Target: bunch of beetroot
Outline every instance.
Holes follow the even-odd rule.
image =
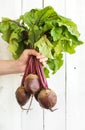
[[[26,68],[22,79],[20,87],[18,87],[15,94],[16,94],[16,97],[17,101],[21,107],[21,108],[25,110],[29,110],[30,108],[33,96],[35,97],[35,99],[39,102],[40,106],[46,109],[50,109],[48,110],[55,111],[51,109],[53,108],[51,107],[54,107],[57,101],[57,96],[55,92],[49,88],[48,87],[47,81],[45,76],[44,73],[43,67],[42,65],[36,57],[32,55],[30,55],[28,60]],[[23,108],[24,105],[28,102],[31,97],[31,99],[30,104],[28,108],[28,109]]]

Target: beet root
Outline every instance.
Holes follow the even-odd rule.
[[[52,107],[54,107],[57,102],[57,97],[56,93],[52,90],[48,88],[49,89],[43,89],[39,92],[38,97],[39,98],[37,98],[40,105],[42,107],[46,109],[50,109],[52,112]]]
[[[19,103],[20,106],[22,106],[26,104],[30,97],[30,94],[25,92],[25,91],[24,87],[20,86],[21,87],[18,87],[15,94],[16,94],[16,98],[18,103]]]
[[[38,90],[39,92],[40,86],[39,79],[37,75],[35,74],[28,74],[28,76],[26,76],[24,83],[24,87],[26,92],[28,92],[32,94],[35,94]]]

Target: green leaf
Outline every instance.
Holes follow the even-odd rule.
[[[11,33],[10,26],[9,28],[9,23],[7,22],[1,22],[0,25],[0,33],[2,33],[2,38],[6,41],[8,41]]]
[[[12,44],[9,44],[8,48],[9,50],[12,54],[13,58],[18,59],[16,58],[20,58],[19,57],[22,53],[24,49],[23,43],[22,45],[19,44],[14,40]]]
[[[48,58],[47,64],[44,70],[46,77],[50,77],[50,73],[52,72],[52,74],[56,73],[61,67],[63,64],[63,52],[67,53],[72,54],[76,52],[76,47],[83,44],[83,43],[79,38],[80,34],[78,30],[77,24],[72,21],[72,20],[58,14],[51,6],[47,6],[47,7],[40,9],[32,9],[19,17],[20,18],[16,20],[12,20],[8,18],[2,18],[2,22],[0,22],[0,32],[3,39],[8,42],[9,49],[11,52],[14,58],[18,58],[20,56],[24,49],[30,49],[30,47],[34,48],[35,49],[44,55]],[[26,36],[25,38],[22,32],[24,32],[23,31],[26,32]]]
[[[8,50],[9,48],[9,50],[12,54],[13,58],[17,59],[21,54],[24,49],[24,46],[22,42],[20,44],[19,41],[19,37],[18,33],[14,32],[13,32],[10,37],[9,42]]]
[[[47,63],[49,67],[51,71],[52,69],[52,74],[54,74],[58,71],[57,70],[61,69],[60,68],[63,64],[63,58],[62,60],[63,55],[61,54],[60,54],[54,59],[49,59],[47,62]]]
[[[29,43],[32,43],[34,46],[34,43],[40,39],[42,31],[40,30],[38,26],[34,25],[29,31]]]
[[[53,37],[53,41],[55,41],[59,40],[62,34],[62,28],[58,27],[53,27],[51,31],[51,36]]]
[[[63,50],[63,48],[61,42],[62,41],[58,41],[54,47],[54,57],[58,56]]]
[[[59,23],[58,21],[59,26],[65,26],[71,34],[76,36],[77,37],[81,36],[80,35],[79,31],[78,30],[77,26],[71,19],[61,16],[60,17]]]
[[[38,15],[36,15],[36,12],[39,10],[35,9],[34,9],[30,10],[30,11],[25,13],[25,14],[20,16],[20,20],[24,20],[23,21],[28,27],[32,28],[35,23],[36,25],[36,20],[38,19]]]
[[[49,78],[50,76],[50,74],[49,76],[50,72],[48,68],[44,67],[44,71],[46,78]]]
[[[48,58],[53,59],[52,52],[51,53],[53,46],[47,38],[45,34],[44,36],[41,37],[40,40],[37,41],[34,45],[35,49],[38,48],[39,52],[40,52]]]
[[[76,45],[72,43],[72,40],[70,39],[66,39],[68,38],[63,37],[61,41],[62,47],[63,48],[63,52],[67,52],[71,54],[75,53],[75,49]]]

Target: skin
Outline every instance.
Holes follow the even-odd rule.
[[[25,69],[29,55],[33,55],[36,56],[37,60],[38,58],[40,62],[41,62],[44,66],[47,60],[47,58],[35,50],[31,49],[27,49],[25,50],[24,50],[22,54],[19,58],[20,59],[14,60],[0,60],[0,75],[4,75],[11,74],[21,73],[25,71]]]

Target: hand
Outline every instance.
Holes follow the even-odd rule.
[[[27,62],[29,55],[33,55],[36,56],[37,60],[38,58],[40,62],[41,62],[44,66],[47,60],[47,58],[35,50],[31,49],[27,49],[25,50],[24,50],[19,59],[15,60],[0,60],[0,75],[13,74],[17,73],[21,73],[24,72],[27,64]]]
[[[38,58],[40,62],[45,66],[47,59],[47,58],[40,53],[33,49],[26,49],[26,51],[25,49],[20,57],[17,61],[17,65],[19,66],[20,72],[24,72],[27,62],[29,55],[33,55],[36,56],[37,60]]]

